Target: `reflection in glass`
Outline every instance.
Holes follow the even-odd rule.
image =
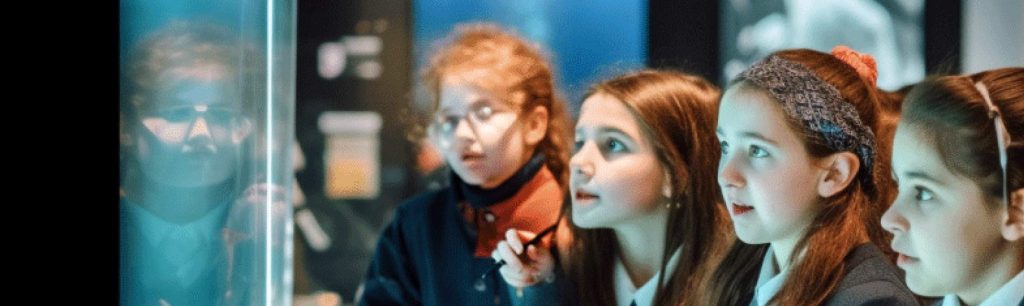
[[[239,305],[262,304],[285,305],[290,304],[291,189],[290,152],[294,83],[293,5],[282,0],[268,4],[249,1],[232,2],[239,14],[254,14],[248,18],[211,18],[203,15],[205,7],[194,3],[122,1],[122,45],[130,45],[122,51],[120,115],[121,132],[120,219],[120,300],[122,305]],[[146,11],[139,7],[164,5],[159,13],[176,12],[182,16],[167,16],[164,23],[146,28],[139,21]],[[288,30],[267,31],[277,25]]]

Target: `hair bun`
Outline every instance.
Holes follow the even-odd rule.
[[[870,86],[877,86],[877,77],[878,75],[876,61],[871,55],[865,53],[861,53],[843,45],[837,45],[831,50],[831,54],[856,70],[856,71],[861,77],[870,82]]]

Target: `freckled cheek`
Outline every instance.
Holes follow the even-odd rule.
[[[501,139],[501,136],[489,135],[485,133],[481,133],[475,140],[489,160],[493,160],[500,163],[499,159],[506,160],[509,158],[509,153],[516,144],[506,139]]]
[[[483,142],[482,145],[483,149],[488,156],[500,157],[504,161],[513,161],[517,160],[518,156],[516,156],[515,152],[522,152],[513,149],[514,144],[505,142],[493,143]]]
[[[179,144],[183,142],[186,135],[187,125],[178,123],[167,123],[159,125],[147,126],[148,129],[162,142],[166,144]]]

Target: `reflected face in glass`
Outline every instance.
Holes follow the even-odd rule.
[[[718,124],[716,132],[722,151],[718,169],[718,181],[738,238],[749,244],[759,244],[782,240],[795,240],[802,236],[820,210],[816,181],[820,171],[805,148],[800,136],[788,126],[786,116],[778,101],[771,97],[764,90],[745,83],[741,83],[728,89],[723,96],[718,115]]]
[[[983,287],[992,276],[1005,274],[1006,268],[997,264],[1005,244],[999,228],[1006,210],[1005,205],[988,202],[997,201],[985,196],[978,184],[969,178],[956,174],[948,169],[934,147],[916,127],[900,124],[897,129],[894,140],[892,161],[894,174],[898,182],[898,196],[883,216],[881,222],[884,228],[893,234],[892,247],[898,254],[897,265],[906,272],[906,283],[911,290],[921,295],[936,296],[951,293],[967,293],[968,289]]]
[[[165,81],[148,98],[140,109],[141,127],[139,133],[138,157],[143,173],[152,180],[177,187],[192,187],[207,186],[225,181],[235,173],[239,166],[239,146],[249,133],[250,123],[242,114],[242,104],[237,83],[226,77],[225,69],[216,65],[202,65],[196,67],[173,69],[165,73],[160,80]]]
[[[570,160],[571,175],[570,188],[572,195],[572,221],[578,226],[584,228],[612,228],[632,222],[643,222],[649,219],[643,217],[667,212],[664,203],[668,202],[668,196],[663,192],[666,184],[666,171],[656,154],[655,147],[630,110],[619,99],[603,94],[595,94],[584,101],[576,128],[574,145],[575,151]]]
[[[518,123],[518,114],[511,104],[503,100],[497,95],[460,79],[446,78],[442,85],[438,111],[431,126],[431,133],[446,161],[461,179],[471,185],[476,185],[486,189],[495,187],[509,178],[526,162],[528,150],[521,124]]]

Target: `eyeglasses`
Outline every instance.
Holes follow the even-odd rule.
[[[438,114],[431,123],[428,129],[429,134],[439,142],[440,147],[446,147],[450,146],[457,128],[462,121],[466,120],[472,130],[477,133],[487,130],[498,131],[502,132],[510,126],[515,120],[518,114],[515,110],[505,105],[495,105],[499,103],[485,101],[481,101],[471,104],[466,113],[459,113],[445,110],[438,112]]]
[[[187,123],[195,120],[200,117],[202,117],[211,124],[229,126],[244,118],[241,111],[236,109],[203,105],[189,105],[180,107],[162,108],[156,109],[143,112],[143,118],[151,118],[156,117],[167,121],[170,123]]]
[[[217,135],[228,135],[224,132],[234,133],[245,129],[250,123],[248,118],[239,110],[231,108],[202,105],[185,105],[176,107],[155,108],[141,111],[139,115],[143,126],[163,141],[170,143],[182,142],[193,135],[200,135],[207,133],[212,136]],[[199,118],[203,119],[201,124]]]

